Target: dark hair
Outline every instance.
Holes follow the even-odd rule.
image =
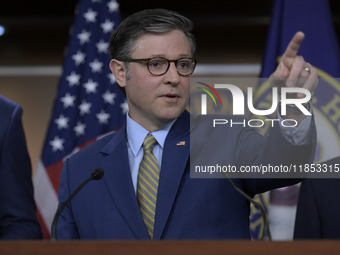
[[[135,13],[123,20],[119,26],[113,33],[110,40],[110,55],[112,59],[118,59],[129,58],[133,51],[135,43],[141,36],[149,33],[151,34],[164,33],[172,31],[176,29],[183,31],[188,39],[191,49],[192,56],[194,55],[196,48],[196,43],[194,35],[191,32],[193,28],[193,22],[185,17],[176,12],[164,9],[147,9],[136,13]]]

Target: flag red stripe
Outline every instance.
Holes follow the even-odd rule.
[[[53,186],[55,191],[58,192],[59,185],[60,181],[61,171],[62,171],[63,161],[61,160],[50,166],[46,167],[46,171]]]
[[[40,224],[43,235],[43,239],[46,239],[44,240],[50,239],[50,232],[49,227],[47,227],[38,209],[37,212],[37,217]]]

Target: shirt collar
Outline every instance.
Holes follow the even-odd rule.
[[[129,114],[127,114],[126,128],[128,143],[131,150],[134,155],[136,156],[138,152],[141,148],[145,138],[149,132],[135,121],[129,117]],[[166,139],[168,133],[173,124],[176,120],[174,120],[169,123],[165,125],[162,129],[155,131],[151,133],[155,138],[157,142],[161,148],[164,148],[165,139]]]

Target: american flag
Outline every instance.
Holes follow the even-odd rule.
[[[35,198],[38,210],[38,215],[44,234],[44,238],[48,240],[50,233],[50,228],[58,203],[57,193],[61,171],[64,159],[105,134],[120,128],[127,112],[127,102],[119,89],[109,68],[110,57],[108,51],[110,35],[120,23],[119,6],[116,0],[80,0],[76,9],[74,23],[70,35],[70,40],[66,52],[62,75],[60,80],[54,107],[41,157],[34,178]]]

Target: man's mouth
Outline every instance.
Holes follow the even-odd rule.
[[[174,93],[165,93],[167,94],[163,94],[161,97],[167,100],[172,102],[177,101],[180,97],[178,94]]]
[[[164,94],[163,97],[174,98],[179,98],[179,95],[175,93],[166,93],[168,94]]]

